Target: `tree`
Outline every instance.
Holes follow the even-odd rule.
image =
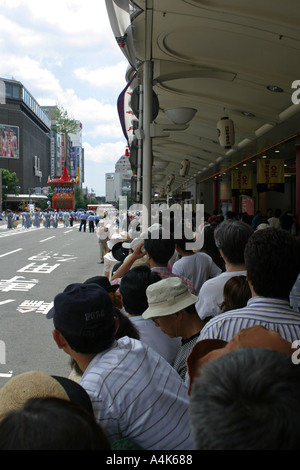
[[[72,118],[70,118],[67,111],[60,105],[56,105],[52,110],[52,119],[56,121],[51,127],[52,130],[57,133],[65,134],[74,133],[76,132],[78,128],[78,124],[76,120]]]
[[[9,170],[5,169],[0,169],[0,173],[2,170],[2,201],[5,201],[7,197],[6,195],[10,193],[19,194],[19,190],[18,185],[17,187],[19,181],[15,172],[11,173]]]

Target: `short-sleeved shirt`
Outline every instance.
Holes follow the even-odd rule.
[[[203,284],[208,280],[218,275],[222,272],[220,268],[216,265],[210,256],[205,253],[198,252],[188,256],[184,256],[173,264],[172,271],[173,274],[183,276],[191,281],[194,287],[196,295],[200,296],[199,295],[200,290]],[[195,305],[196,309],[201,300],[199,298]]]
[[[177,277],[181,278],[182,282],[188,287],[189,291],[193,294],[195,294],[195,290],[192,282],[188,279],[183,276],[174,274],[171,271],[168,267],[154,267],[150,269],[152,270],[151,271],[157,272],[163,280],[164,279],[170,277]]]
[[[280,299],[269,298],[257,296],[251,298],[248,302],[246,307],[222,313],[211,319],[202,329],[199,336],[199,340],[206,339],[221,339],[226,341],[230,341],[234,335],[243,329],[251,327],[255,325],[261,325],[268,329],[276,331],[285,339],[290,342],[300,339],[300,313],[293,310],[288,301]]]
[[[86,369],[80,383],[90,396],[96,420],[104,430],[110,442],[125,438],[131,439],[146,450],[193,450],[194,446],[190,431],[188,407],[189,403],[186,385],[172,366],[161,356],[140,341],[124,337],[114,343],[113,347],[95,356]]]
[[[212,278],[205,281],[200,290],[198,296],[198,300],[195,306],[198,314],[201,319],[209,317],[213,317],[221,313],[220,306],[223,300],[223,296],[224,286],[228,279],[234,276],[239,276],[243,275],[246,276],[246,271],[240,271],[228,272],[226,271]]]

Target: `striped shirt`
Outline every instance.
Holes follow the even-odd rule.
[[[95,356],[84,373],[80,383],[90,396],[97,422],[101,425],[111,443],[122,438],[129,438],[147,450],[193,450],[194,447],[190,432],[187,389],[185,384],[173,367],[158,354],[141,342],[125,337],[120,339],[109,349]]]
[[[198,341],[199,333],[195,335],[194,335],[190,338],[186,340],[181,340],[182,345],[178,352],[173,365],[174,368],[178,373],[183,380],[186,380],[187,365],[186,361],[195,343]]]
[[[183,276],[174,274],[172,272],[168,267],[154,267],[150,269],[152,270],[151,271],[157,272],[163,280],[164,279],[170,277],[179,277],[182,281],[188,288],[191,293],[195,295],[195,291],[193,283],[187,278]]]
[[[252,298],[248,301],[247,306],[241,309],[232,310],[218,315],[210,320],[201,331],[199,336],[199,340],[214,338],[228,341],[241,330],[256,325],[261,325],[268,329],[276,331],[285,339],[290,342],[300,339],[300,313],[295,311],[290,307],[289,302],[284,300],[257,296]]]

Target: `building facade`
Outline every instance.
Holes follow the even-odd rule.
[[[113,203],[117,203],[120,197],[126,197],[131,200],[131,188],[132,172],[131,167],[128,156],[124,155],[120,157],[115,166],[115,173],[106,173],[106,202]]]
[[[51,121],[33,97],[23,85],[19,82],[14,80],[0,79],[0,168],[15,172],[17,176],[20,193],[34,194],[36,188],[46,187],[47,183],[47,179],[50,171],[50,131]]]

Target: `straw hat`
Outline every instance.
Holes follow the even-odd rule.
[[[22,408],[26,401],[30,399],[52,397],[74,402],[84,407],[91,413],[92,409],[90,400],[86,392],[78,383],[63,377],[51,376],[39,371],[30,371],[18,375],[10,379],[0,390],[0,419],[3,419],[7,413]]]

